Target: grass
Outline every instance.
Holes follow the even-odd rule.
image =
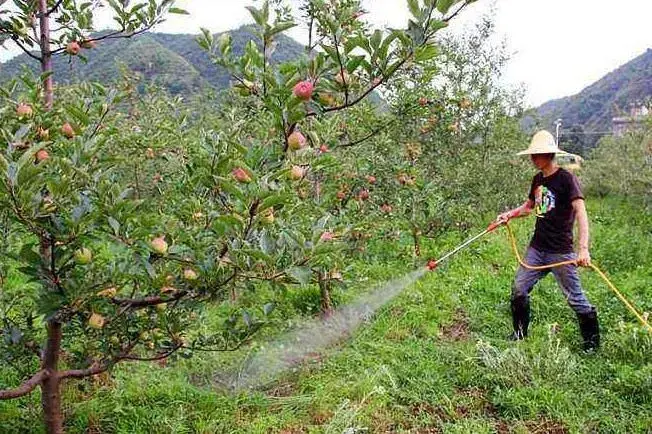
[[[370,432],[457,433],[585,433],[652,433],[652,339],[594,273],[582,270],[582,280],[590,299],[599,308],[604,346],[596,356],[582,355],[576,322],[551,276],[543,280],[533,292],[531,337],[526,342],[512,343],[505,340],[510,328],[508,298],[515,265],[505,235],[500,232],[489,236],[409,288],[348,339],[261,389],[232,396],[216,387],[213,380],[231,360],[245,354],[205,355],[163,367],[141,364],[123,365],[109,377],[70,385],[66,392],[68,432],[169,433],[344,433]],[[609,272],[617,286],[643,311],[652,311],[652,217],[630,204],[607,200],[589,202],[594,259]],[[353,266],[359,282],[340,296],[345,303],[373,283],[386,281],[412,269],[398,254],[410,251],[407,244],[394,246],[380,243],[368,247],[371,252],[391,251],[394,258],[357,260]],[[35,394],[23,400],[0,403],[0,432],[38,432],[39,397]],[[462,241],[467,234],[451,233],[424,246],[424,258],[436,257]],[[531,228],[532,221],[521,221],[513,225],[523,247]]]

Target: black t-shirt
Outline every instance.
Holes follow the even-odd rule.
[[[573,229],[575,213],[571,203],[577,199],[584,199],[579,182],[576,176],[564,169],[560,168],[554,173],[546,178],[541,172],[534,176],[528,198],[534,202],[534,211],[537,217],[536,228],[530,244],[536,250],[553,253],[571,253],[573,249]]]

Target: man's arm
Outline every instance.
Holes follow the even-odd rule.
[[[579,198],[571,202],[575,213],[579,231],[579,249],[577,263],[581,266],[587,267],[591,265],[591,260],[589,250],[589,223],[584,200]]]
[[[497,222],[505,222],[513,218],[518,218],[528,216],[530,215],[532,211],[534,206],[534,202],[529,199],[520,206],[509,211],[501,214],[497,218]]]

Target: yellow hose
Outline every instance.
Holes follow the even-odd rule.
[[[652,326],[647,321],[616,287],[599,267],[592,263],[590,266],[605,282],[608,286],[634,315],[649,332],[652,332]],[[544,270],[558,267],[566,265],[577,265],[576,261],[572,260],[549,264],[542,266],[533,266],[524,262],[518,250],[516,239],[511,228],[507,222],[505,224],[513,252],[520,265],[529,270]]]

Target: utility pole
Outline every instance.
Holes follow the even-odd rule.
[[[560,118],[559,118],[555,121],[556,129],[556,138],[557,146],[559,146],[559,143],[560,131],[562,123],[562,119]]]

